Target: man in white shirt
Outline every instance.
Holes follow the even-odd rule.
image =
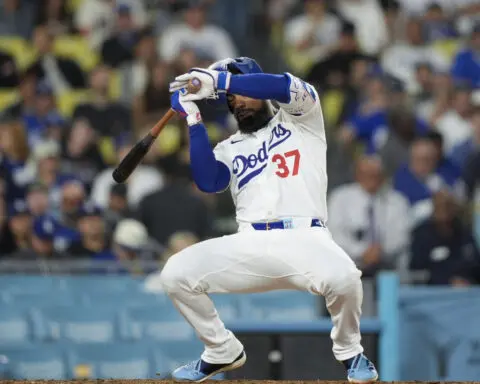
[[[342,25],[339,19],[335,16],[327,12],[325,0],[306,0],[304,8],[304,13],[291,19],[285,26],[285,42],[296,51],[307,53],[313,59],[319,59],[327,54],[332,50],[339,39]]]
[[[422,23],[418,20],[413,19],[408,22],[406,29],[406,40],[403,42],[398,42],[392,45],[385,50],[381,58],[381,66],[385,71],[403,81],[406,85],[409,92],[415,91],[417,85],[415,76],[416,68],[419,63],[429,63],[434,70],[445,71],[449,68],[449,64],[447,60],[433,49],[425,44],[422,28]]]
[[[184,22],[175,24],[168,28],[163,34],[159,40],[158,49],[159,54],[162,59],[168,62],[173,62],[183,48],[188,48],[201,51],[214,60],[219,60],[225,57],[234,57],[236,54],[236,48],[231,38],[225,30],[220,27],[214,25],[206,24],[206,19],[205,8],[200,4],[194,4],[184,11]]]
[[[444,144],[444,151],[447,156],[449,156],[453,148],[463,142],[471,138],[473,131],[472,125],[470,119],[471,112],[473,107],[471,97],[472,93],[470,88],[464,85],[460,85],[455,88],[450,110],[443,114],[436,123],[436,130],[443,136]]]
[[[409,244],[410,224],[409,203],[403,196],[384,183],[384,175],[381,160],[376,157],[363,157],[356,163],[356,182],[336,188],[332,193],[329,200],[329,227],[336,242],[345,250],[363,272],[367,274],[372,274],[380,268],[400,267],[401,262],[405,260],[406,252]]]

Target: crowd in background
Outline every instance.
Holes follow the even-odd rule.
[[[203,239],[235,232],[235,213],[229,193],[206,195],[197,190],[190,177],[186,128],[181,119],[175,119],[167,126],[145,160],[125,184],[115,184],[111,175],[114,166],[170,106],[168,83],[176,75],[226,57],[249,56],[256,58],[266,72],[293,72],[319,89],[328,139],[329,211],[328,225],[333,236],[369,277],[381,269],[427,270],[429,283],[464,285],[480,283],[480,91],[480,1],[470,0],[243,0],[0,0],[0,148],[1,154],[0,261],[59,259],[128,260],[145,259],[162,261],[182,249]],[[236,124],[226,109],[221,109],[204,101],[200,106],[213,145],[232,133]]]

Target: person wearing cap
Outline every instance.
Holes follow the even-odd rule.
[[[19,85],[17,88],[19,94],[19,98],[12,104],[8,106],[3,110],[2,115],[5,118],[16,120],[20,119],[25,115],[31,114],[35,107],[35,93],[37,80],[33,72],[24,71],[20,76]]]
[[[128,4],[120,3],[116,9],[116,16],[115,29],[110,37],[106,39],[101,48],[102,62],[114,68],[118,68],[123,64],[133,62],[133,57],[134,49],[139,37],[139,32],[136,26],[131,12],[131,8]]]
[[[31,214],[25,201],[23,200],[14,200],[10,205],[8,209],[9,223],[9,227],[12,233],[16,247],[18,250],[26,249],[30,246],[32,225],[32,219]]]
[[[480,89],[480,22],[478,22],[472,29],[469,40],[468,46],[458,52],[454,59],[451,72],[454,80],[468,81],[471,86],[477,89]]]
[[[108,251],[108,241],[105,222],[103,218],[103,211],[97,206],[92,203],[85,203],[80,210],[77,223],[77,228],[80,234],[80,238],[79,241],[72,243],[67,252],[75,257],[88,258],[93,258],[98,255]]]
[[[124,219],[132,216],[133,214],[130,209],[128,204],[127,193],[127,188],[125,184],[115,184],[111,186],[107,209],[105,211],[105,218],[109,232],[113,232],[119,222]]]
[[[46,259],[53,260],[64,259],[67,255],[55,251],[54,246],[54,242],[56,222],[53,218],[47,215],[44,215],[37,217],[33,220],[31,242],[30,246],[14,253],[9,256],[9,260],[39,260]]]

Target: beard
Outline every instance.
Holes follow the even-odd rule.
[[[238,124],[238,128],[240,132],[246,134],[255,132],[259,130],[265,126],[272,116],[271,112],[268,106],[267,102],[263,101],[262,106],[259,110],[242,107],[233,108],[229,106],[230,110],[234,116]]]

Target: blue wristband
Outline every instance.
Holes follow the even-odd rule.
[[[217,82],[217,90],[228,91],[230,86],[231,73],[224,71],[220,72],[219,71]]]

